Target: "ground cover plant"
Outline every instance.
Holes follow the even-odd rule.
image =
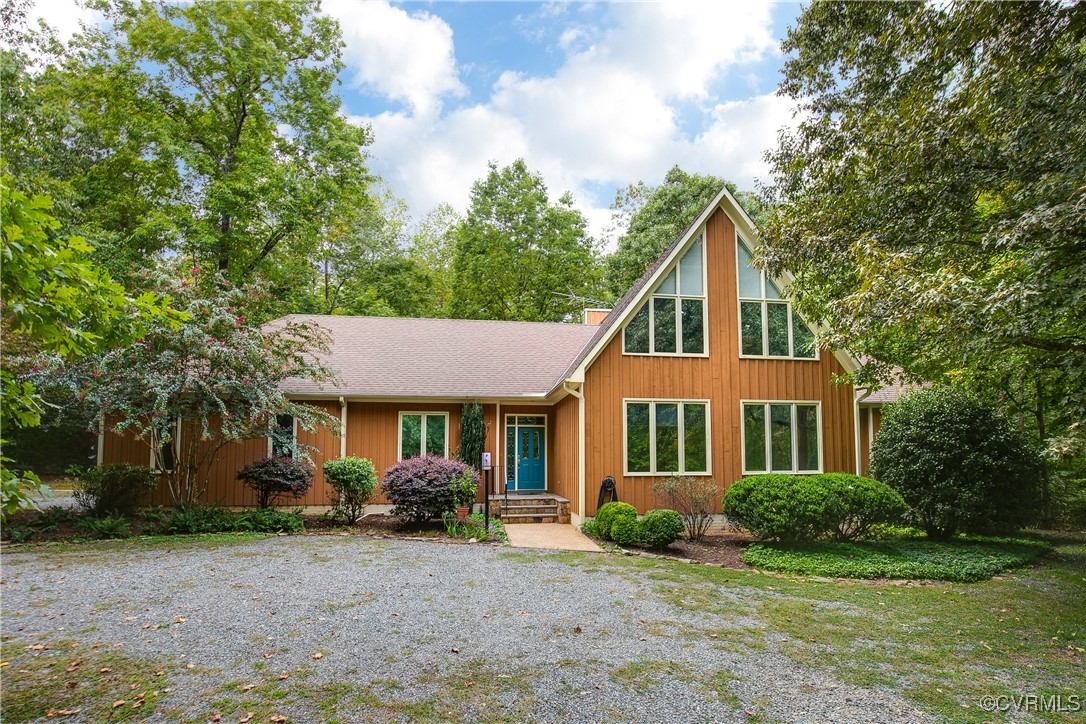
[[[743,561],[756,568],[792,574],[865,579],[881,578],[902,579],[927,579],[964,582],[981,581],[1010,569],[1022,566],[1051,550],[1051,546],[1041,541],[1024,539],[958,539],[947,541],[933,541],[913,538],[863,542],[819,541],[795,544],[766,542],[750,544],[742,555]]]

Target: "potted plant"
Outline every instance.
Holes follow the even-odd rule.
[[[474,471],[469,469],[454,477],[450,483],[458,520],[465,520],[477,495],[477,483]]]

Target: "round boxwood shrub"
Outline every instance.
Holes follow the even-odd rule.
[[[723,511],[730,521],[746,529],[760,539],[793,541],[816,539],[826,533],[825,506],[822,489],[807,476],[776,474],[750,476],[739,480],[729,487],[723,499]]]
[[[237,474],[236,478],[256,492],[258,508],[269,508],[281,497],[287,496],[297,499],[303,497],[312,485],[316,469],[305,463],[286,456],[277,456],[264,458],[245,465]]]
[[[1039,453],[1032,446],[1028,438],[997,410],[959,389],[930,387],[911,393],[886,408],[872,448],[872,474],[901,494],[909,508],[909,520],[935,539],[947,539],[959,531],[967,533],[996,533],[1017,530],[1034,520],[1039,504],[1038,486],[1042,463]]]
[[[642,531],[641,522],[635,517],[620,516],[613,521],[610,531],[611,539],[616,543],[623,546],[636,546],[641,545],[642,541],[641,535]]]
[[[873,537],[873,527],[880,525],[899,523],[908,508],[900,495],[883,482],[851,474],[841,473],[827,473],[810,477],[823,488],[826,503],[825,520],[828,529],[827,533],[841,540],[857,540]]]
[[[419,522],[441,517],[445,513],[453,511],[455,506],[452,481],[469,474],[478,486],[478,473],[470,466],[462,462],[430,454],[405,459],[387,469],[382,480],[382,490],[394,507],[391,513]]]
[[[637,517],[637,511],[631,504],[615,501],[604,504],[598,510],[595,517],[598,534],[605,539],[613,539],[611,530],[614,523],[621,518],[633,518],[635,521]]]
[[[668,509],[655,509],[647,512],[640,521],[640,534],[642,545],[647,547],[659,549],[665,548],[678,539],[684,529],[684,522],[682,517],[678,512]]]
[[[333,517],[348,524],[356,522],[363,514],[377,484],[377,474],[373,463],[370,459],[347,456],[325,462],[322,467],[326,482],[333,488],[335,495],[332,511]]]

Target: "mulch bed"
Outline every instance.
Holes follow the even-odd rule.
[[[751,569],[752,567],[743,562],[740,557],[747,544],[751,542],[751,538],[740,534],[724,534],[720,535],[708,535],[697,541],[679,540],[660,553],[668,557],[693,560],[700,563],[736,569]]]

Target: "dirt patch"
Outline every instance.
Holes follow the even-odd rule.
[[[736,535],[709,535],[698,541],[678,540],[662,552],[665,556],[694,560],[702,563],[737,569],[750,569],[752,568],[741,560],[740,555],[752,539]]]

